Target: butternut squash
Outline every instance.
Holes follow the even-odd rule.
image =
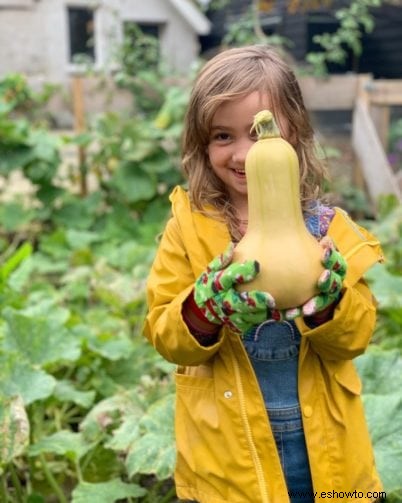
[[[305,225],[301,208],[300,195],[299,163],[297,155],[293,147],[281,137],[271,112],[264,109],[255,116],[253,126],[259,138],[250,149],[246,158],[245,167],[248,191],[248,227],[246,233],[235,248],[233,261],[242,261],[253,258],[260,263],[260,272],[254,280],[238,287],[240,291],[256,289],[269,292],[275,300],[278,310],[299,307],[317,293],[316,283],[323,270],[321,262],[322,249],[316,240],[308,231]]]

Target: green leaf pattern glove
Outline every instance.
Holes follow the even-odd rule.
[[[231,243],[223,253],[211,261],[205,270],[196,281],[194,289],[194,299],[197,305],[209,321],[218,325],[227,324],[235,333],[242,334],[253,326],[261,323],[270,318],[280,318],[280,314],[275,308],[275,301],[269,293],[260,291],[238,292],[234,286],[253,280],[259,271],[259,264],[255,261],[246,261],[242,263],[231,263],[235,244]]]
[[[339,251],[336,249],[332,239],[328,237],[324,237],[320,243],[324,250],[322,262],[325,269],[318,280],[317,286],[320,293],[304,304],[301,309],[301,314],[305,316],[310,316],[324,309],[338,299],[347,270],[347,265],[346,261]]]

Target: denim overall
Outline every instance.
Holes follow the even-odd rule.
[[[294,322],[289,321],[277,322],[269,320],[248,331],[245,335],[243,341],[258,380],[263,396],[284,474],[289,492],[295,494],[290,499],[292,503],[313,503],[313,491],[310,471],[304,437],[301,414],[298,396],[298,358],[300,342],[300,334]]]
[[[277,322],[273,320],[269,320],[247,331],[243,338],[243,342],[253,367],[261,389],[276,444],[287,486],[291,503],[310,503],[314,501],[311,476],[302,423],[301,413],[298,395],[298,359],[301,336],[299,331],[293,321],[287,321]],[[306,225],[311,234],[317,237],[321,236],[319,216],[313,215],[306,220]]]

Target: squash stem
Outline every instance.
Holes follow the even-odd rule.
[[[263,139],[281,137],[280,132],[272,113],[268,110],[262,110],[255,115],[252,127],[252,131],[255,130],[257,134],[259,140]]]

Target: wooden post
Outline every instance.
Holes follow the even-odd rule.
[[[387,105],[380,105],[372,104],[370,107],[370,113],[378,134],[380,140],[383,147],[386,152],[388,148],[388,140],[390,120],[390,107]]]
[[[357,77],[354,103],[355,105],[359,98],[366,106],[369,106],[369,102],[368,98],[367,89],[371,82],[372,78],[371,74],[362,74]],[[355,155],[356,159],[353,165],[352,176],[352,180],[355,187],[363,192],[367,193],[367,185],[365,181],[363,167],[360,159],[358,155]],[[354,104],[353,114],[353,127],[355,124],[357,111]],[[355,154],[357,150],[354,148]],[[353,137],[352,141],[353,144]]]
[[[390,120],[390,106],[402,106],[402,80],[398,79],[388,80],[378,79],[373,81],[368,88],[370,103],[370,113],[374,122],[381,141],[385,149],[387,151]]]
[[[83,80],[82,76],[78,75],[74,75],[72,79],[73,110],[74,116],[74,129],[77,134],[82,134],[85,130],[85,108],[84,103]],[[78,147],[78,161],[80,177],[80,194],[85,197],[88,193],[87,180],[86,154],[86,150],[84,146],[80,145]]]
[[[388,161],[376,128],[370,114],[370,98],[369,93],[371,85],[370,79],[366,76],[359,79],[359,84],[353,117],[352,143],[363,172],[369,194],[375,205],[379,196],[383,194],[393,194],[400,200],[402,200],[401,192],[396,182],[396,178],[393,173]]]

